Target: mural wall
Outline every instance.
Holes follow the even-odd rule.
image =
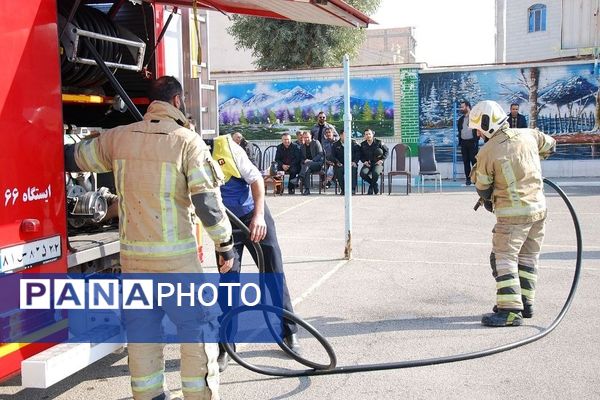
[[[339,79],[326,79],[322,80],[293,80],[266,82],[219,83],[219,127],[221,135],[240,130],[249,140],[260,140],[279,139],[282,132],[294,132],[298,130],[309,130],[316,122],[316,115],[322,110],[328,115],[328,122],[334,124],[339,132],[343,127],[343,81]],[[351,78],[351,109],[353,120],[353,136],[362,136],[363,131],[367,126],[374,130],[377,136],[393,136],[394,107],[392,77],[376,77],[374,78]]]
[[[591,158],[597,147],[590,143],[600,143],[598,91],[599,87],[599,76],[594,73],[594,67],[591,63],[551,66],[488,70],[444,72],[440,73],[421,73],[419,81],[420,125],[420,144],[431,143],[439,147],[452,146],[455,133],[453,121],[458,110],[458,101],[465,99],[470,101],[472,105],[483,99],[495,100],[508,112],[512,102],[520,105],[520,113],[525,115],[530,127],[536,127],[556,138],[558,143],[568,144],[571,146],[560,146],[563,158]]]

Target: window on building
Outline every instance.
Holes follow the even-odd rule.
[[[546,31],[546,6],[542,4],[534,4],[528,9],[529,17],[529,32]]]

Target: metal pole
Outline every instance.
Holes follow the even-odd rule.
[[[456,98],[453,98],[453,119],[452,142],[453,146],[452,159],[453,165],[452,167],[453,181],[456,181],[457,173],[457,134],[459,134],[457,126],[457,105]]]
[[[352,139],[352,127],[351,123],[352,119],[350,101],[350,66],[348,53],[343,57],[344,81],[344,133],[344,173],[345,227],[345,248],[344,255],[345,259],[350,260],[352,256],[352,175],[351,171],[352,155],[351,143]]]
[[[83,39],[84,46],[85,45],[91,53],[94,60],[96,60],[98,66],[109,80],[115,90],[121,97],[127,106],[129,111],[132,115],[136,121],[142,121],[143,117],[142,115],[118,81],[111,72],[94,46],[86,36]]]

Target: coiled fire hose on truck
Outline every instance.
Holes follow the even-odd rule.
[[[352,373],[420,367],[468,360],[485,357],[517,348],[534,342],[544,337],[554,330],[562,321],[569,309],[576,293],[581,274],[582,248],[582,235],[577,215],[571,202],[568,197],[558,185],[544,177],[544,183],[554,189],[559,195],[567,206],[573,222],[576,236],[576,262],[574,274],[569,293],[562,308],[552,323],[535,335],[510,343],[495,347],[474,352],[441,357],[404,361],[346,366],[336,366],[336,355],[330,343],[313,327],[295,314],[274,306],[261,304],[251,307],[243,306],[232,309],[224,317],[221,323],[221,339],[224,347],[233,360],[243,367],[260,374],[282,377],[301,377]],[[262,311],[268,326],[279,346],[293,359],[310,368],[297,370],[271,367],[260,367],[248,362],[238,355],[231,344],[227,343],[226,336],[227,329],[233,318],[237,315],[250,310]],[[319,364],[306,359],[295,353],[276,335],[268,317],[267,313],[273,313],[294,322],[303,327],[320,342],[330,358],[330,364]],[[228,215],[233,225],[249,236],[249,229],[227,209]],[[252,243],[257,255],[257,263],[260,273],[264,272],[264,257],[259,244]]]

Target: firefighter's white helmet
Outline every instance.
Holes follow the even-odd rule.
[[[508,118],[507,115],[499,104],[493,101],[487,100],[478,103],[471,109],[469,116],[469,128],[480,130],[486,137],[491,138],[506,122]]]

